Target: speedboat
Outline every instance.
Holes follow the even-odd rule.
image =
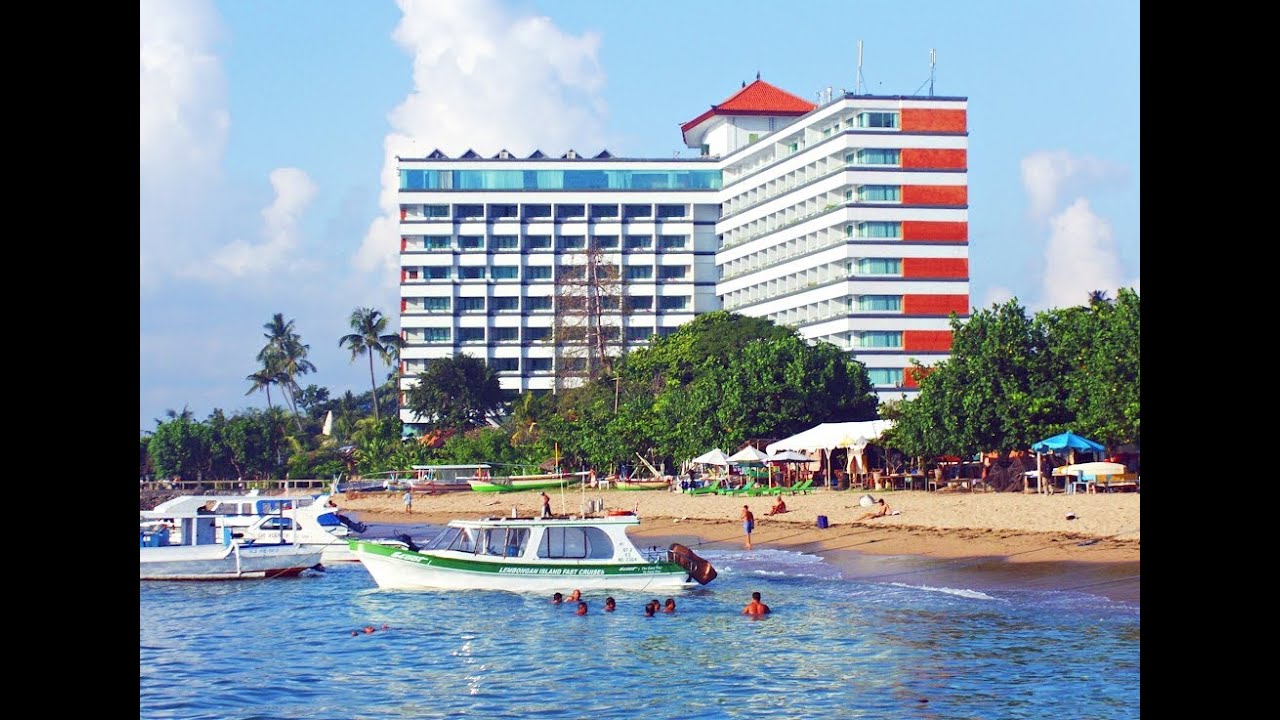
[[[341,562],[356,562],[357,558],[349,550],[348,539],[349,535],[366,532],[367,526],[344,515],[329,500],[328,496],[322,495],[315,502],[303,507],[283,509],[274,514],[260,516],[247,527],[233,531],[232,536],[257,543],[294,543],[312,548],[321,552],[321,561],[326,564]]]
[[[562,590],[566,588],[638,590],[677,589],[710,582],[717,576],[714,567],[687,547],[676,543],[665,549],[640,550],[627,535],[627,529],[639,525],[640,519],[634,512],[614,510],[600,516],[572,516],[565,518],[497,517],[451,521],[439,535],[421,548],[403,535],[399,540],[349,540],[350,547],[380,588],[415,589],[475,589],[532,592]]]
[[[140,530],[140,580],[230,580],[292,577],[320,564],[321,551],[317,548],[289,543],[261,543],[232,538],[232,528],[225,526],[219,539],[214,515],[205,513],[176,516],[143,524]],[[170,533],[170,522],[176,522],[181,529],[177,537]]]

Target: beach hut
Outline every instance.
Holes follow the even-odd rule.
[[[1037,464],[1038,490],[1044,492],[1042,461],[1041,453],[1065,451],[1069,454],[1069,464],[1075,464],[1075,451],[1100,453],[1105,451],[1105,447],[1101,444],[1078,435],[1069,430],[1033,444],[1032,449],[1037,454]],[[1024,493],[1029,489],[1028,480],[1024,475]]]

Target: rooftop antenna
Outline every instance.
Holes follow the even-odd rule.
[[[934,72],[936,65],[936,49],[931,49],[930,54],[930,70],[929,93],[931,99],[934,95]]]
[[[862,71],[863,59],[863,41],[859,40],[857,44],[858,49],[857,72],[856,76],[855,95],[859,95],[862,94],[863,77]]]

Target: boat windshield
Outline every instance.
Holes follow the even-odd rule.
[[[597,527],[547,527],[538,549],[538,558],[601,559],[610,559],[614,557],[614,545],[607,533]]]
[[[448,549],[461,532],[461,528],[451,527],[447,527],[433,539],[422,548],[428,550],[433,550]]]

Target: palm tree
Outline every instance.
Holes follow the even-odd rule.
[[[404,342],[400,335],[386,332],[388,320],[379,310],[372,308],[357,308],[352,313],[349,320],[350,327],[354,332],[339,339],[339,347],[348,347],[351,351],[353,361],[362,354],[368,354],[373,398],[374,420],[379,420],[379,408],[373,360],[375,352],[386,365],[394,363]]]
[[[298,389],[295,377],[315,371],[315,366],[306,359],[310,345],[303,344],[300,337],[294,329],[294,320],[285,322],[281,313],[277,313],[262,327],[267,331],[264,335],[268,342],[259,352],[257,358],[263,365],[263,372],[272,375],[277,383],[281,385],[287,401],[293,412],[298,429],[302,429],[300,420],[294,398]]]
[[[261,390],[265,391],[269,410],[273,409],[270,392],[270,386],[276,382],[275,374],[268,368],[265,367],[247,376],[246,379],[252,383],[252,387],[244,394],[249,395],[257,391]]]

